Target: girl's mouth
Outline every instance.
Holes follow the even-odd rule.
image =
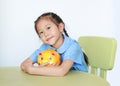
[[[48,41],[52,39],[54,37],[50,37],[45,40]]]

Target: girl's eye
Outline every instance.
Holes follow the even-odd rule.
[[[43,32],[40,32],[39,35],[43,34]]]
[[[50,29],[52,27],[47,27],[47,29]]]

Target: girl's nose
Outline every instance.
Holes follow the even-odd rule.
[[[48,31],[45,31],[44,34],[45,38],[46,37],[49,35]]]

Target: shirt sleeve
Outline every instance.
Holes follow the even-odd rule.
[[[32,61],[36,63],[37,62],[37,58],[40,51],[41,51],[40,48],[36,50],[28,57],[32,60]]]
[[[32,61],[36,63],[37,61],[38,55],[39,53],[47,48],[46,45],[47,44],[42,44],[39,49],[36,49],[29,57]]]
[[[64,55],[63,61],[64,60],[68,59],[73,61],[73,62],[78,64],[82,64],[82,62],[84,58],[82,50],[79,44],[75,41],[66,51]]]

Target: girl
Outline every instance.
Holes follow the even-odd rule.
[[[59,16],[54,13],[50,12],[42,14],[35,22],[35,29],[38,35],[42,41],[43,43],[40,48],[36,50],[33,54],[24,61],[23,61],[21,65],[21,69],[25,72],[31,74],[43,75],[48,76],[64,76],[69,72],[67,71],[73,70],[77,70],[87,72],[87,59],[85,62],[84,54],[81,49],[79,44],[78,43],[78,42],[73,39],[69,37],[65,29],[65,25],[63,21]],[[50,49],[48,48],[56,50],[61,56],[62,62],[59,66],[55,65],[55,64],[49,67],[44,66],[46,65],[46,64],[38,66],[34,66],[34,63],[38,63],[37,62],[38,53],[47,49]]]

